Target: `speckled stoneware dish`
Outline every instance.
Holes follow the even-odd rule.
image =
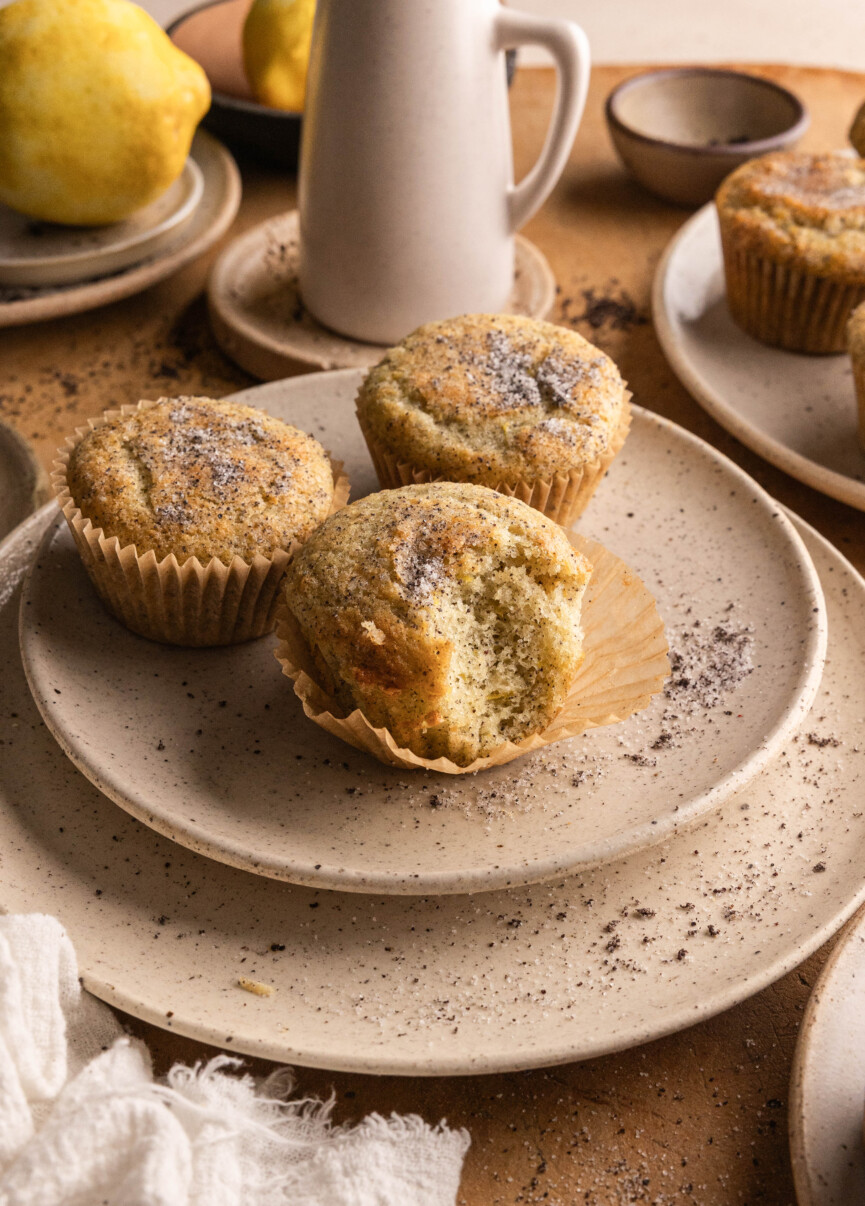
[[[349,339],[321,325],[304,307],[298,286],[298,216],[296,210],[272,217],[236,238],[220,254],[211,271],[208,288],[209,314],[214,335],[225,353],[252,375],[263,380],[276,380],[302,372],[348,368],[369,368],[384,356],[385,347]],[[515,277],[509,312],[535,318],[547,318],[555,303],[556,281],[543,253],[523,236],[515,236]]]
[[[41,910],[61,917],[76,946],[84,985],[100,997],[153,1023],[219,1046],[286,1062],[380,1074],[472,1074],[548,1065],[622,1049],[682,1028],[732,1006],[782,975],[822,944],[863,899],[865,757],[860,726],[865,704],[865,584],[837,552],[815,534],[801,527],[827,592],[831,644],[821,687],[811,715],[760,777],[689,833],[603,868],[552,884],[479,895],[414,899],[335,893],[282,884],[210,861],[162,838],[113,805],[76,771],[45,729],[16,660],[19,584],[53,512],[46,510],[17,531],[0,552],[0,709],[6,720],[0,774],[0,906],[9,911]],[[269,997],[253,995],[237,986],[241,976],[274,987]]]
[[[200,129],[193,140],[191,155],[202,174],[204,183],[203,195],[188,219],[173,230],[155,250],[142,261],[114,274],[74,284],[51,286],[0,285],[0,328],[42,321],[86,311],[135,294],[166,278],[208,250],[227,230],[234,219],[240,202],[241,186],[239,173],[232,157],[220,143]]]
[[[180,176],[157,200],[139,210],[124,221],[96,227],[73,227],[34,221],[0,204],[0,285],[52,286],[72,283],[114,273],[153,255],[190,217],[201,200],[204,187],[203,172],[191,157],[184,166]]]
[[[857,438],[857,406],[850,362],[847,356],[808,356],[765,346],[745,334],[729,317],[726,301],[720,237],[715,206],[710,204],[693,216],[671,241],[658,267],[653,288],[653,314],[656,332],[669,362],[688,391],[721,425],[761,456],[804,483],[851,506],[865,510],[865,454]]]
[[[47,474],[39,464],[30,443],[13,428],[0,421],[0,540],[50,497],[51,491]]]
[[[732,463],[685,431],[637,408],[629,439],[581,522],[581,531],[603,543],[639,575],[656,599],[667,630],[674,668],[668,691],[629,721],[574,738],[484,773],[459,777],[386,767],[309,722],[273,655],[274,639],[226,650],[192,651],[165,648],[134,636],[110,617],[95,597],[62,520],[50,527],[25,591],[21,633],[24,660],[36,701],[63,749],[100,789],[149,825],[190,848],[263,875],[329,888],[407,894],[479,891],[544,880],[657,843],[697,818],[755,776],[808,709],[818,686],[826,643],[821,587],[799,537],[771,499]],[[279,382],[234,396],[310,431],[344,462],[356,498],[375,488],[375,475],[354,417],[353,400],[363,374],[352,371]]]
[[[865,1121],[865,913],[860,913],[836,946],[811,995],[800,1029],[792,1075],[789,1118],[792,1163],[799,1206],[854,1206],[865,1201],[865,1145],[862,1138]]]

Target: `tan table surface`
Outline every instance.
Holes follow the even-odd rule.
[[[467,1206],[521,1203],[627,1203],[786,1206],[794,1201],[785,1127],[790,1065],[801,1014],[828,947],[791,974],[735,1009],[682,1033],[629,1052],[580,1064],[509,1075],[421,1080],[339,1074],[299,1069],[297,1082],[304,1093],[327,1095],[334,1087],[339,1120],[395,1109],[469,1128],[472,1138],[459,1201]],[[553,196],[525,232],[545,251],[561,285],[559,317],[614,355],[640,404],[667,416],[715,444],[838,546],[861,569],[865,568],[865,516],[802,486],[747,451],[706,416],[675,379],[660,350],[649,317],[650,282],[663,247],[688,213],[653,199],[626,178],[612,152],[602,118],[602,99],[628,69],[602,67],[594,75],[585,118],[568,167]],[[0,331],[0,415],[32,439],[46,466],[67,430],[107,407],[161,394],[200,392],[221,395],[252,382],[221,355],[209,332],[202,293],[208,262],[203,260],[140,296],[88,314],[29,328]],[[813,69],[769,67],[761,70],[799,92],[813,112],[806,144],[814,149],[841,146],[854,111],[865,96],[865,75]],[[517,172],[526,170],[540,147],[552,99],[552,73],[536,70],[519,72],[511,95]],[[245,198],[232,235],[294,203],[294,182],[253,168],[244,168]],[[192,1062],[210,1053],[204,1046],[129,1019],[130,1028],[149,1042],[159,1072],[176,1059]]]

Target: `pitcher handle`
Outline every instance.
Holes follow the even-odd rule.
[[[496,16],[494,35],[497,49],[504,50],[527,44],[539,45],[550,51],[557,65],[557,89],[553,115],[542,151],[534,166],[518,185],[509,188],[508,199],[511,232],[516,231],[540,208],[561,175],[577,133],[587,97],[591,60],[588,40],[583,30],[573,22],[533,16],[519,11],[502,8]]]

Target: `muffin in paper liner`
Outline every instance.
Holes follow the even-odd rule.
[[[194,555],[181,563],[173,553],[159,561],[152,550],[139,553],[134,543],[121,547],[119,538],[108,536],[81,513],[68,488],[67,470],[71,454],[78,442],[90,431],[120,415],[126,416],[156,404],[153,400],[112,410],[76,429],[54,463],[51,479],[54,491],[91,581],[108,609],[127,627],[142,636],[164,643],[198,647],[241,643],[261,636],[273,629],[280,582],[299,542],[295,541],[289,550],[278,549],[270,556],[257,554],[251,562],[235,555],[228,565],[214,557],[204,566]],[[350,485],[341,462],[331,459],[334,493],[329,515],[342,508],[348,501]]]
[[[596,541],[570,533],[571,544],[591,560],[593,568],[583,603],[582,616],[584,658],[563,708],[546,729],[517,743],[505,742],[490,754],[463,767],[446,758],[425,759],[398,745],[387,729],[373,727],[357,708],[347,716],[328,693],[326,684],[314,679],[315,670],[309,649],[294,617],[281,597],[276,614],[276,657],[311,721],[358,749],[369,753],[385,764],[408,769],[419,768],[450,774],[465,774],[505,763],[559,740],[576,736],[590,729],[618,723],[646,707],[669,675],[668,645],[655,600],[643,583],[621,560]]]
[[[810,354],[831,354],[846,350],[846,325],[851,312],[865,297],[865,285],[817,275],[795,264],[777,261],[750,249],[746,250],[737,246],[721,214],[721,232],[728,306],[733,319],[747,334],[768,345]]]
[[[582,513],[625,442],[631,423],[630,392],[624,395],[622,416],[603,455],[591,463],[544,480],[519,479],[515,482],[480,483],[502,494],[517,498],[564,527],[569,527]],[[394,455],[375,439],[358,413],[358,422],[365,440],[382,489],[457,479],[435,474],[428,469],[402,460]]]

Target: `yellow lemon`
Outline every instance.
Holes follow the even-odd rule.
[[[257,100],[270,107],[299,112],[303,110],[313,22],[315,11],[315,0],[254,0],[245,22],[243,32],[244,65],[248,81]]]
[[[210,105],[210,88],[202,68],[175,47],[151,16],[127,0],[17,0],[0,11],[0,201],[38,219],[68,224],[95,225],[117,222],[158,197],[181,173],[196,126]]]

